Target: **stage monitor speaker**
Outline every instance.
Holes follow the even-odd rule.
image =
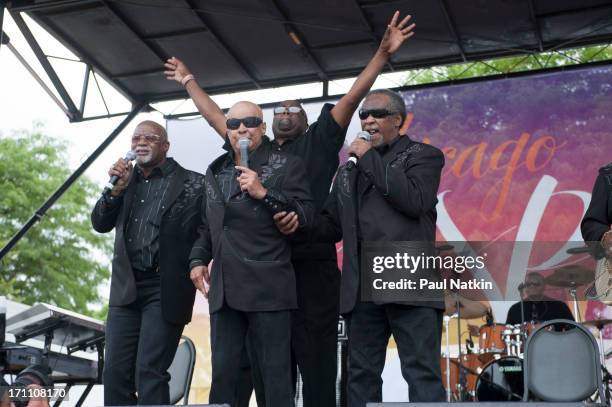
[[[525,407],[585,407],[584,402],[505,402],[502,401],[498,402],[452,402],[454,403],[440,402],[419,403],[401,402],[373,403],[367,403],[365,407],[449,407],[450,404],[453,407]],[[602,407],[606,404],[588,404],[589,407]]]

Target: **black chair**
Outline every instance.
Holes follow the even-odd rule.
[[[527,401],[530,394],[540,401],[563,402],[573,402],[586,400],[598,391],[603,404],[604,400],[604,392],[600,356],[598,346],[594,337],[588,330],[573,321],[561,319],[557,319],[546,322],[531,333],[527,340],[524,355],[524,388],[523,401]],[[549,327],[564,325],[566,329],[562,331],[553,331]]]
[[[196,357],[196,351],[192,340],[186,336],[182,336],[182,341],[179,345],[172,363],[167,372],[172,376],[169,383],[170,401],[171,404],[176,404],[182,397],[184,406],[188,404],[189,392],[192,380]]]

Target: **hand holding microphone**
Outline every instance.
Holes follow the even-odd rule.
[[[240,165],[234,167],[241,172],[237,179],[243,192],[247,192],[252,198],[259,200],[263,199],[267,193],[267,189],[262,185],[256,172],[248,168],[248,149],[251,144],[251,140],[246,137],[241,137],[238,141],[238,145],[240,152]]]
[[[136,158],[136,154],[132,151],[128,151],[124,159],[118,159],[108,171],[110,178],[104,189],[103,194],[119,195],[127,186],[133,167],[131,162]]]
[[[351,170],[357,166],[358,160],[361,157],[372,147],[371,140],[371,134],[365,131],[360,131],[357,135],[355,139],[349,147],[348,151],[350,156],[347,163],[346,168],[349,170]]]

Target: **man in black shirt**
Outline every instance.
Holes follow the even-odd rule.
[[[600,169],[594,185],[590,204],[581,223],[581,230],[584,241],[592,247],[596,258],[601,258],[605,256],[609,259],[612,259],[612,233],[611,229],[612,219],[612,162],[606,166]]]
[[[544,295],[546,284],[544,278],[541,274],[534,272],[528,273],[522,286],[524,298],[523,305],[523,317],[521,320],[521,303],[518,302],[512,305],[508,312],[506,322],[508,324],[519,324],[525,322],[543,322],[555,319],[565,319],[574,320],[572,313],[566,303],[550,298]]]
[[[409,386],[410,402],[432,402],[444,400],[440,368],[440,347],[444,304],[443,293],[421,300],[404,299],[372,302],[360,297],[361,273],[366,272],[359,267],[362,242],[425,242],[426,246],[435,242],[437,193],[445,157],[440,150],[432,146],[414,141],[399,132],[406,114],[405,102],[399,94],[385,89],[371,91],[365,99],[359,113],[362,129],[371,134],[371,141],[356,138],[348,149],[359,160],[356,167],[345,165],[340,167],[322,214],[316,219],[313,235],[323,241],[343,241],[344,256],[340,296],[340,311],[348,322],[348,354],[347,405],[353,407],[365,407],[367,402],[382,402],[382,374],[385,363],[387,344],[392,333],[397,345],[402,373]]]
[[[198,215],[203,195],[204,176],[185,169],[170,157],[166,157],[169,145],[165,129],[153,121],[144,121],[137,126],[132,138],[131,148],[136,154],[136,167],[120,158],[109,170],[109,176],[120,177],[113,189],[96,203],[91,215],[92,225],[97,232],[105,233],[115,229],[115,240],[108,316],[106,324],[106,346],[104,370],[104,405],[169,404],[169,376],[167,370],[172,361],[184,327],[190,321],[195,297],[195,289],[189,277],[189,255],[201,221]]]
[[[191,278],[195,285],[203,294],[208,295],[211,322],[212,380],[209,402],[237,406],[241,357],[248,329],[254,353],[258,358],[266,402],[268,407],[289,406],[293,403],[290,369],[291,310],[297,307],[295,276],[291,260],[291,251],[288,239],[277,230],[272,214],[282,211],[292,211],[298,214],[300,227],[307,228],[312,221],[314,212],[304,166],[300,157],[275,150],[266,136],[260,107],[249,102],[239,102],[230,109],[227,120],[228,134],[225,146],[228,152],[217,159],[209,167],[205,177],[206,193],[202,209],[202,226],[191,254]],[[249,144],[248,167],[238,165],[243,158],[239,146],[242,140]],[[214,260],[210,275],[207,265]],[[209,292],[205,282],[210,284]]]
[[[337,266],[335,246],[330,243],[319,243],[296,240],[292,246],[292,259],[296,275],[298,295],[298,308],[292,315],[292,350],[302,377],[304,402],[305,407],[331,407],[336,405],[335,397],[338,307],[340,276]],[[389,59],[413,33],[414,24],[409,24],[410,15],[400,21],[398,11],[392,18],[382,39],[378,50],[347,93],[335,105],[329,104],[324,105],[317,121],[309,126],[306,115],[300,103],[294,100],[283,101],[274,110],[273,132],[275,137],[271,144],[276,150],[289,152],[298,156],[304,160],[316,211],[321,210],[328,194],[332,179],[339,164],[338,154],[344,143],[347,128],[356,109]],[[186,65],[176,58],[172,58],[165,64],[167,78],[183,84],[201,114],[222,138],[226,135],[225,117],[218,105],[200,88]],[[293,227],[297,227],[297,215],[293,214],[289,221]],[[258,400],[262,405],[263,399],[258,393]],[[285,213],[278,213],[277,218],[282,218]]]

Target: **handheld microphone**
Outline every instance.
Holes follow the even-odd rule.
[[[346,165],[347,170],[351,170],[355,168],[357,166],[358,158],[357,156],[351,153]],[[370,142],[372,137],[369,132],[363,131],[361,131],[357,133],[356,137],[364,140]]]
[[[116,176],[118,175],[113,175],[109,180],[105,187],[103,191],[103,194],[108,194],[113,188],[116,184],[120,177]],[[136,154],[135,152],[130,150],[126,154],[124,158],[125,161],[128,162],[132,161],[136,158]]]
[[[238,142],[240,151],[240,165],[248,168],[248,148],[251,144],[251,142],[249,138],[243,137],[244,138],[240,138]]]

